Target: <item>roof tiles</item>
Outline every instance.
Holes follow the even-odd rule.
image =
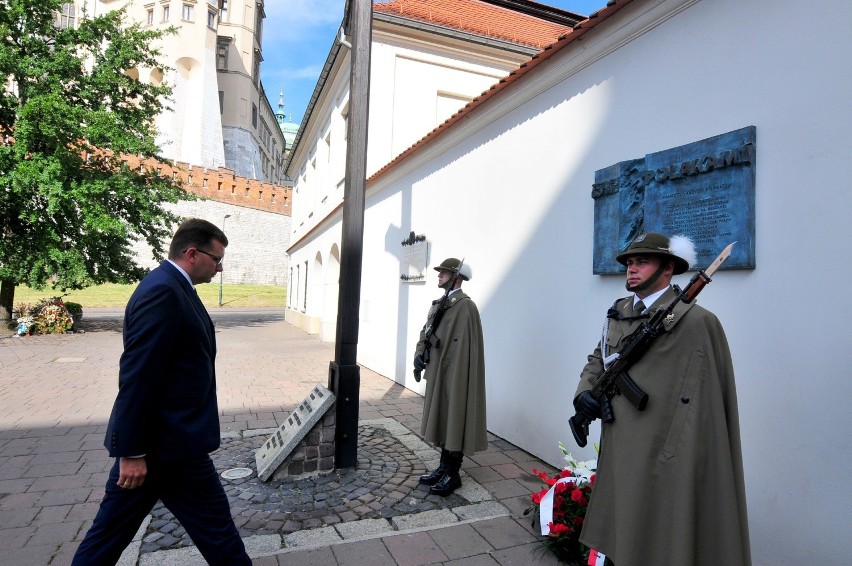
[[[374,11],[392,14],[490,37],[497,38],[541,49],[553,43],[570,30],[570,26],[555,23],[478,0],[391,0],[373,2]]]

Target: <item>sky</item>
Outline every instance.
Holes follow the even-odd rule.
[[[284,91],[284,114],[295,123],[300,123],[321,71],[343,18],[345,0],[266,0],[265,5],[266,16],[263,31],[263,60],[261,68],[261,80],[273,109],[277,112],[280,91]],[[606,0],[536,0],[541,3],[586,16],[606,5]]]

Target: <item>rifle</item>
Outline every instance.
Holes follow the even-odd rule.
[[[658,309],[650,319],[644,322],[633,332],[629,335],[623,348],[606,368],[603,374],[593,380],[591,393],[600,402],[602,423],[611,423],[615,420],[610,400],[615,395],[621,393],[637,410],[642,411],[647,407],[648,395],[632,379],[627,372],[648,350],[655,339],[662,333],[666,317],[670,315],[677,304],[682,301],[687,304],[691,303],[711,279],[712,275],[730,255],[735,242],[725,248],[706,270],[699,270],[682,291],[677,285],[672,285],[677,297],[663,309]],[[586,446],[591,420],[577,411],[568,421],[575,440],[580,447]]]
[[[427,326],[424,332],[425,344],[423,355],[422,355],[424,364],[428,365],[430,360],[431,342],[431,338],[438,326],[444,314],[448,308],[449,298],[449,294],[454,288],[460,273],[461,268],[464,262],[464,257],[455,270],[447,286],[445,293],[441,299],[434,315],[431,324]],[[415,368],[414,373],[415,381],[419,383],[422,378],[422,371]]]

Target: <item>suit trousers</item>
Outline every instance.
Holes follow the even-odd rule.
[[[212,461],[208,454],[187,459],[163,461],[146,456],[147,475],[142,487],[130,490],[118,487],[119,461],[117,457],[107,481],[105,495],[92,525],[74,556],[72,566],[103,566],[116,564],[123,551],[130,543],[144,519],[151,511],[158,500],[178,519],[208,564],[228,566],[252,564],[231,515],[229,503]]]

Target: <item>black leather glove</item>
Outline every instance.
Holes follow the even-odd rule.
[[[423,371],[426,367],[426,364],[424,360],[422,355],[417,355],[414,359],[414,366],[415,370],[419,371]]]
[[[589,420],[594,420],[600,418],[602,414],[601,410],[601,406],[599,402],[590,391],[586,390],[581,393],[574,399],[573,404],[576,411],[584,416]]]

